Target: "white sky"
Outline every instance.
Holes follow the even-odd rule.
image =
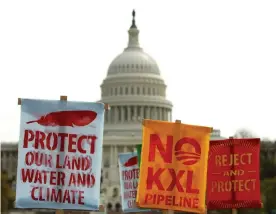
[[[238,128],[246,128],[261,137],[276,138],[276,105],[275,101],[276,89],[274,76],[276,72],[276,0],[210,0],[194,1],[172,0],[163,1],[157,0],[109,0],[94,1],[88,0],[2,0],[0,4],[0,46],[1,98],[0,141],[18,141],[20,108],[17,104],[17,97],[49,99],[59,99],[59,95],[67,95],[69,100],[94,101],[100,99],[100,85],[107,72],[108,65],[127,45],[127,31],[131,24],[131,9],[136,9],[136,22],[140,32],[140,45],[158,62],[162,75],[168,85],[167,96],[174,104],[173,119],[180,119],[185,123],[210,126],[221,129],[223,136],[231,136]]]

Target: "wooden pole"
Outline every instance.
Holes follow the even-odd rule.
[[[232,214],[237,214],[238,212],[238,210],[236,209],[232,209]],[[231,149],[231,154],[234,154],[234,147],[232,144]],[[232,197],[235,201],[235,192],[232,192]],[[229,139],[234,139],[234,137],[232,136],[230,136]],[[232,170],[234,170],[234,166],[233,165]],[[232,179],[236,178],[234,177],[234,175]]]
[[[54,213],[59,214],[63,214],[64,212],[64,210],[56,210],[56,212]]]
[[[60,96],[60,101],[67,101],[67,96],[63,95]],[[64,210],[56,210],[56,214],[64,214]]]
[[[232,209],[232,214],[238,214],[238,210],[236,209]]]
[[[174,211],[172,210],[162,210],[162,214],[174,214]]]

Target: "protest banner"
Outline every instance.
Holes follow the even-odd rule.
[[[100,204],[100,182],[101,170],[104,111],[109,106],[102,103],[74,102],[66,101],[68,97],[62,96],[60,101],[40,100],[22,99],[18,98],[18,103],[21,107],[20,137],[18,147],[18,163],[17,174],[16,195],[15,208],[59,209],[58,213],[64,210],[99,210]]]
[[[143,137],[141,157],[140,174],[138,189],[138,195],[136,200],[140,207],[147,208],[153,208],[173,211],[171,210],[201,213],[205,211],[205,201],[207,170],[207,164],[210,134],[212,130],[210,127],[196,126],[164,121],[148,120],[143,120]]]
[[[207,209],[232,209],[232,213],[236,213],[239,208],[262,208],[260,189],[260,145],[260,138],[242,139],[236,139],[230,138],[230,139],[210,141],[210,146],[208,164],[207,201]]]
[[[141,209],[137,208],[136,203],[136,199],[137,191],[139,176],[139,170],[137,152],[132,152],[134,153],[125,153],[119,154],[119,159],[120,183],[121,194],[122,208],[123,212],[145,212],[150,211],[147,209]]]

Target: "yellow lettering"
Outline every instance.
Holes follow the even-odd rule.
[[[217,166],[221,166],[222,165],[221,162],[221,156],[220,155],[216,155],[215,157],[215,161]]]
[[[239,165],[239,154],[234,154],[232,158],[233,158],[232,165],[236,166]]]
[[[222,166],[227,166],[227,155],[222,155]]]
[[[229,172],[230,176],[235,175],[237,175],[238,171],[237,173],[237,170],[230,170],[230,174]]]
[[[247,164],[251,164],[252,162],[252,153],[243,153],[245,154],[241,154],[241,164],[243,165]]]
[[[247,153],[248,157],[248,164],[251,164],[252,162],[252,153]]]
[[[236,176],[239,176],[244,175],[244,170],[227,170],[229,171],[224,171],[223,174],[225,176],[234,176],[232,175]]]
[[[233,187],[232,185],[232,190],[235,191],[237,191],[237,182],[238,184],[239,180],[233,180],[232,183]],[[230,182],[231,182],[231,181],[230,180]]]
[[[238,185],[239,183],[238,188],[239,193],[240,192],[243,192],[244,190],[244,185],[245,181],[239,180]]]
[[[220,181],[218,183],[218,192],[224,192],[224,182]]]
[[[247,180],[241,180],[223,181],[213,181],[212,184],[212,192],[233,192],[231,191],[238,192],[242,192],[246,191],[249,192],[255,190],[256,186],[256,179],[249,179]]]
[[[217,189],[218,184],[216,183],[218,182],[214,181],[212,183],[212,192],[216,191],[214,190]]]
[[[251,180],[246,180],[245,182],[245,186],[244,186],[246,191],[250,191],[250,187],[249,189],[248,184],[250,181]]]
[[[226,176],[230,176],[230,172],[228,171],[224,171],[223,175]]]
[[[235,166],[251,164],[252,162],[252,153],[242,153],[244,154],[240,154],[222,155],[216,155],[215,158],[215,162],[217,166]]]

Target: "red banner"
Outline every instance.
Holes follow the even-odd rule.
[[[255,138],[253,139],[231,139],[212,141],[210,143],[208,166],[207,193],[207,208],[210,209],[255,208],[261,208],[260,179],[260,138]]]

